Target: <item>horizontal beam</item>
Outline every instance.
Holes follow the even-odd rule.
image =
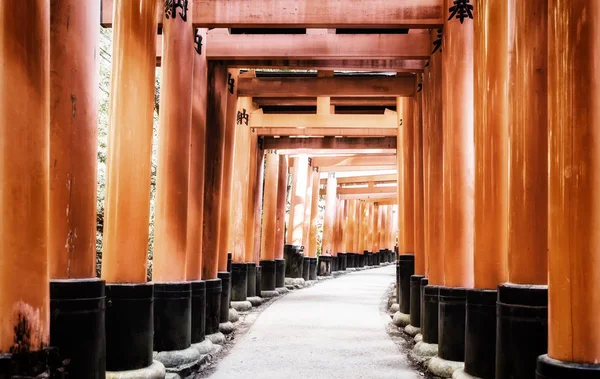
[[[257,97],[305,97],[309,96],[366,97],[396,96],[401,97],[413,96],[415,91],[415,77],[411,75],[393,77],[373,76],[338,76],[334,77],[288,78],[239,78],[238,83],[238,96]]]
[[[373,199],[375,200],[374,202],[378,205],[397,205],[398,203],[397,197],[392,199]]]
[[[397,186],[385,186],[383,187],[375,187],[371,188],[363,187],[354,187],[348,188],[338,187],[335,192],[339,195],[361,195],[382,194],[386,194],[389,196],[397,196]],[[320,192],[321,195],[325,195],[327,190],[325,189],[321,189]]]
[[[345,128],[277,128],[265,128],[267,127],[255,129],[258,136],[284,136],[307,137],[333,137],[337,136],[348,137],[395,137],[397,134],[397,129],[387,128],[389,129],[373,128],[367,129]]]
[[[397,202],[397,196],[392,194],[384,193],[378,194],[342,194],[338,197],[343,200],[350,200],[354,199],[361,200],[368,200],[387,201],[393,201]]]
[[[255,128],[325,128],[331,128],[378,129],[376,128],[397,130],[397,115],[393,112],[383,115],[340,115],[336,114],[332,115],[302,114],[264,114],[260,112],[252,112],[249,118],[250,127]]]
[[[373,138],[335,138],[331,137],[319,138],[278,138],[266,137],[263,142],[264,149],[269,150],[331,150],[378,149],[396,149],[397,139],[393,137]]]
[[[403,34],[304,34],[286,35],[264,34],[234,35],[218,33],[214,34],[209,32],[207,36],[206,48],[207,58],[212,60],[295,59],[419,59],[427,60],[431,52],[429,33]]]
[[[314,157],[312,160],[312,167],[344,167],[377,166],[379,170],[384,169],[383,166],[389,166],[384,168],[396,167],[396,154],[389,154],[387,155],[369,155],[345,157]]]
[[[377,175],[369,175],[357,176],[349,177],[337,178],[337,185],[344,184],[369,183],[373,183],[396,182],[397,180],[397,174],[379,174]],[[327,180],[325,177],[319,180],[321,184],[326,184]]]
[[[422,72],[427,60],[411,60],[389,59],[348,59],[342,60],[331,59],[329,60],[238,60],[224,61],[227,66],[231,68],[259,68],[282,69],[303,69],[326,70],[346,70],[369,71],[402,72]]]
[[[396,107],[396,97],[358,97],[354,98],[334,97],[330,97],[330,104],[334,106],[377,106]],[[315,97],[292,98],[262,97],[254,97],[252,101],[260,107],[265,106],[317,106],[317,98]]]

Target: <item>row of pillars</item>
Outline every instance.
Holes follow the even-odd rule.
[[[598,322],[600,277],[600,251],[596,219],[600,217],[599,164],[600,127],[597,112],[599,88],[593,63],[600,55],[597,26],[600,19],[600,3],[583,0],[561,1],[547,0],[525,1],[482,0],[464,4],[446,0],[447,18],[442,29],[431,31],[432,54],[422,77],[422,88],[415,97],[398,99],[399,130],[398,143],[399,230],[398,293],[400,314],[412,327],[421,327],[422,339],[415,348],[415,355],[437,354],[429,363],[429,370],[440,376],[452,375],[456,378],[591,378],[600,377],[600,326]]]

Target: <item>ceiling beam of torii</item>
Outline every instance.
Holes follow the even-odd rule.
[[[345,200],[350,200],[354,199],[361,200],[365,200],[369,201],[370,200],[378,203],[383,202],[389,202],[389,204],[397,204],[397,195],[388,193],[372,193],[370,194],[344,194],[338,195],[340,199]]]
[[[372,138],[336,138],[332,137],[318,138],[291,138],[285,137],[281,138],[265,137],[263,144],[264,150],[277,150],[282,154],[289,154],[292,152],[298,154],[314,154],[323,151],[334,151],[339,152],[347,150],[351,152],[357,150],[379,150],[379,152],[388,152],[392,153],[396,151],[397,138],[393,137],[388,137],[380,138],[376,137]]]
[[[378,106],[395,107],[397,104],[397,99],[393,96],[388,97],[354,97],[350,98],[342,97],[331,97],[330,101],[330,105],[337,106]],[[253,97],[252,101],[257,104],[258,107],[267,106],[317,106],[317,97],[312,97],[290,98],[284,97],[280,98],[276,97]]]
[[[250,114],[249,119],[249,124],[251,128],[259,129],[262,128],[304,128],[308,129],[313,128],[325,129],[329,128],[338,129],[342,128],[349,129],[390,129],[397,130],[397,116],[395,112],[391,111],[383,115],[353,115],[342,114],[332,115],[304,114],[264,114],[259,110]]]
[[[372,128],[363,129],[349,128],[304,128],[288,127],[286,128],[274,127],[255,128],[257,136],[284,136],[307,137],[335,137],[339,136],[350,137],[395,137],[397,134],[397,129],[389,128],[385,129],[381,128],[376,129]]]
[[[385,194],[391,197],[393,196],[397,196],[397,186],[384,186],[382,187],[375,187],[371,188],[363,187],[351,187],[349,188],[339,187],[335,190],[337,195],[364,195]],[[323,188],[325,189],[320,189],[320,195],[326,195],[327,189]]]
[[[326,70],[346,70],[369,71],[404,72],[420,72],[424,70],[425,60],[380,59],[331,59],[323,60],[320,59],[316,60],[238,60],[224,61],[227,66],[233,68],[260,68],[283,69],[303,69]]]
[[[377,174],[373,175],[368,175],[337,178],[337,185],[348,184],[376,183],[388,183],[397,182],[397,174]],[[327,184],[327,178],[323,178],[319,180],[321,184]]]
[[[435,0],[302,0],[188,0],[188,7],[191,11],[191,20],[195,27],[224,28],[271,28],[276,27],[299,28],[418,28],[427,29],[440,27],[443,23],[443,0]],[[102,0],[101,13],[101,24],[106,27],[112,25],[113,13],[113,0]],[[164,0],[158,0],[157,23],[162,23],[164,4]]]

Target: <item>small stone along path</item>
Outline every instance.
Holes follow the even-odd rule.
[[[385,330],[391,318],[385,312],[384,297],[390,285],[395,279],[395,265],[349,273],[337,278],[323,281],[311,287],[295,291],[276,301],[263,311],[245,334],[241,336],[228,354],[219,364],[211,379],[254,378],[292,379],[297,378],[323,379],[386,378],[415,379],[423,376],[412,368],[405,354],[401,353]]]

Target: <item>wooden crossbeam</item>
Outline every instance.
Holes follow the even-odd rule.
[[[395,137],[397,134],[397,129],[388,128],[384,129],[380,128],[358,129],[354,128],[282,128],[277,127],[273,128],[268,127],[255,129],[258,136],[284,136],[307,137],[324,137],[329,136],[333,137],[337,136],[350,137]]]
[[[363,97],[377,97],[386,96],[409,97],[415,95],[415,76],[404,75],[393,77],[371,76],[349,76],[298,78],[291,77],[287,78],[282,77],[272,78],[240,78],[238,82],[238,96],[257,97],[289,97],[287,98],[312,96]]]
[[[300,28],[437,28],[443,24],[443,0],[276,0],[188,0],[188,7],[192,12],[191,20],[195,26],[217,28],[268,28],[277,27]],[[113,10],[113,0],[102,0],[101,23],[104,27],[112,26]],[[159,4],[157,18],[157,23],[162,23],[162,14],[165,0],[157,0]]]
[[[353,187],[349,188],[339,187],[335,190],[338,195],[361,195],[382,194],[386,194],[390,196],[397,196],[397,186],[390,186],[376,187],[378,186],[370,188],[366,187]],[[326,189],[321,189],[320,192],[321,196],[326,194]]]
[[[326,70],[346,70],[369,71],[402,72],[422,72],[427,60],[382,59],[350,59],[308,60],[238,60],[224,61],[229,67],[236,68],[260,68],[283,69],[303,69]]]
[[[338,197],[343,200],[350,200],[354,199],[363,200],[370,200],[378,202],[385,202],[389,201],[394,203],[391,204],[397,204],[397,194],[382,193],[378,193],[380,194],[374,193],[376,194],[342,194]]]
[[[250,114],[249,121],[250,127],[255,128],[324,128],[345,128],[349,129],[353,128],[364,129],[374,128],[389,129],[397,130],[397,117],[395,112],[382,115],[328,115],[306,114],[264,114],[260,112],[254,112]]]
[[[337,185],[345,184],[366,183],[372,183],[397,182],[397,174],[377,174],[375,175],[369,175],[357,176],[349,177],[337,178]],[[326,184],[327,180],[325,177],[319,180],[321,184]]]
[[[334,106],[377,106],[396,107],[396,97],[357,97],[353,98],[335,97],[331,97],[330,104]],[[316,97],[291,98],[263,97],[254,97],[252,101],[260,107],[265,106],[316,106],[317,102]]]
[[[338,168],[347,167],[378,167],[377,170],[388,169],[396,166],[396,154],[389,154],[387,155],[369,155],[345,157],[314,157],[312,160],[312,166],[321,168],[322,167]]]
[[[389,152],[394,152],[396,148],[397,138],[392,137],[374,138],[335,138],[331,137],[317,138],[280,138],[266,137],[263,142],[263,148],[267,150],[285,150],[283,151],[296,150],[310,151],[317,150],[332,150],[336,151],[341,150],[362,150],[366,149],[371,150],[394,150]]]
[[[429,58],[431,51],[429,34],[420,33],[416,34],[303,34],[289,35],[267,35],[255,34],[247,35],[213,34],[209,32],[207,36],[206,48],[207,58],[214,60],[221,60],[304,59],[420,59],[425,60]]]

